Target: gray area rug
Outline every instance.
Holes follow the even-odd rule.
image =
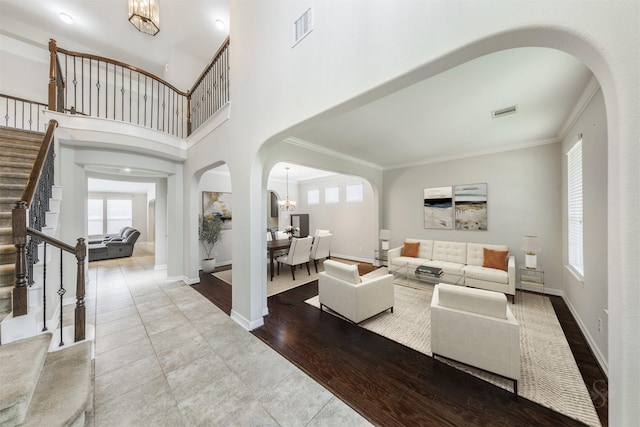
[[[550,301],[547,296],[517,292],[516,303],[509,305],[520,325],[521,361],[521,379],[518,384],[518,395],[592,426],[601,426],[589,393],[585,385]],[[432,357],[430,341],[430,306],[432,294],[432,289],[418,289],[396,284],[394,313],[385,312],[358,325]],[[512,381],[442,358],[438,360],[481,378],[509,391],[513,390]],[[305,302],[319,309],[318,295]]]

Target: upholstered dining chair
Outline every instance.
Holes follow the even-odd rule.
[[[297,265],[306,264],[308,273],[310,276],[309,261],[309,254],[313,239],[311,236],[304,238],[294,238],[292,239],[288,254],[277,258],[278,266],[278,276],[280,273],[280,264],[290,264],[293,280],[295,280],[295,274],[294,270]]]
[[[310,253],[310,259],[313,260],[316,273],[318,272],[317,262],[318,260],[330,258],[330,247],[332,238],[332,234],[328,234],[326,235],[316,235],[313,239],[313,241]]]
[[[267,241],[272,241],[272,235],[270,231],[267,231],[266,233],[266,237]]]

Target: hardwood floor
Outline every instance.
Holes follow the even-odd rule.
[[[475,425],[534,425],[539,426],[582,425],[576,421],[439,362],[430,357],[311,307],[303,301],[317,294],[317,281],[268,298],[269,316],[265,316],[265,325],[252,332],[332,392],[374,424],[387,426],[430,425],[446,426]],[[573,350],[586,383],[606,386],[606,380],[592,356],[572,317],[561,298],[552,296],[553,304]],[[231,287],[211,275],[202,275],[200,283],[192,286],[228,314],[231,308]],[[601,399],[603,405],[597,410],[603,425],[607,425],[607,399]]]

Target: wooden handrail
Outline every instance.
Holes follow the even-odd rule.
[[[27,206],[30,206],[34,196],[40,175],[44,165],[48,151],[49,151],[53,138],[54,132],[59,123],[55,120],[50,120],[41,146],[36,159],[28,181],[27,186],[24,191],[21,200],[26,202]]]
[[[214,65],[221,54],[230,44],[230,39],[228,35],[220,47],[216,52],[209,64],[202,72],[196,81],[188,92],[190,99],[190,96],[193,92],[196,89],[203,79]]]
[[[0,93],[0,98],[6,98],[21,102],[32,104],[40,105],[46,107],[47,105],[48,104],[37,101],[30,100],[10,95],[8,95]]]
[[[76,254],[76,248],[68,244],[57,239],[47,235],[35,229],[30,227],[26,227],[28,234],[36,238],[41,241],[45,242],[74,255]]]
[[[52,44],[53,43],[56,52],[72,56],[87,58],[88,59],[100,61],[112,64],[134,71],[156,80],[183,96],[187,96],[189,94],[176,88],[171,84],[159,77],[151,73],[137,67],[116,60],[96,55],[72,51],[57,47],[56,41],[54,39],[50,39],[50,52]]]

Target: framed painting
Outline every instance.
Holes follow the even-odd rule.
[[[424,225],[425,229],[453,229],[453,216],[452,189],[451,185],[444,187],[439,187],[425,188],[423,200],[424,214]]]
[[[222,221],[223,225],[223,229],[232,229],[232,193],[202,191],[202,215],[205,219],[214,216],[218,216]]]
[[[459,185],[454,186],[455,214],[455,230],[464,230],[487,231],[487,183],[481,184]]]

